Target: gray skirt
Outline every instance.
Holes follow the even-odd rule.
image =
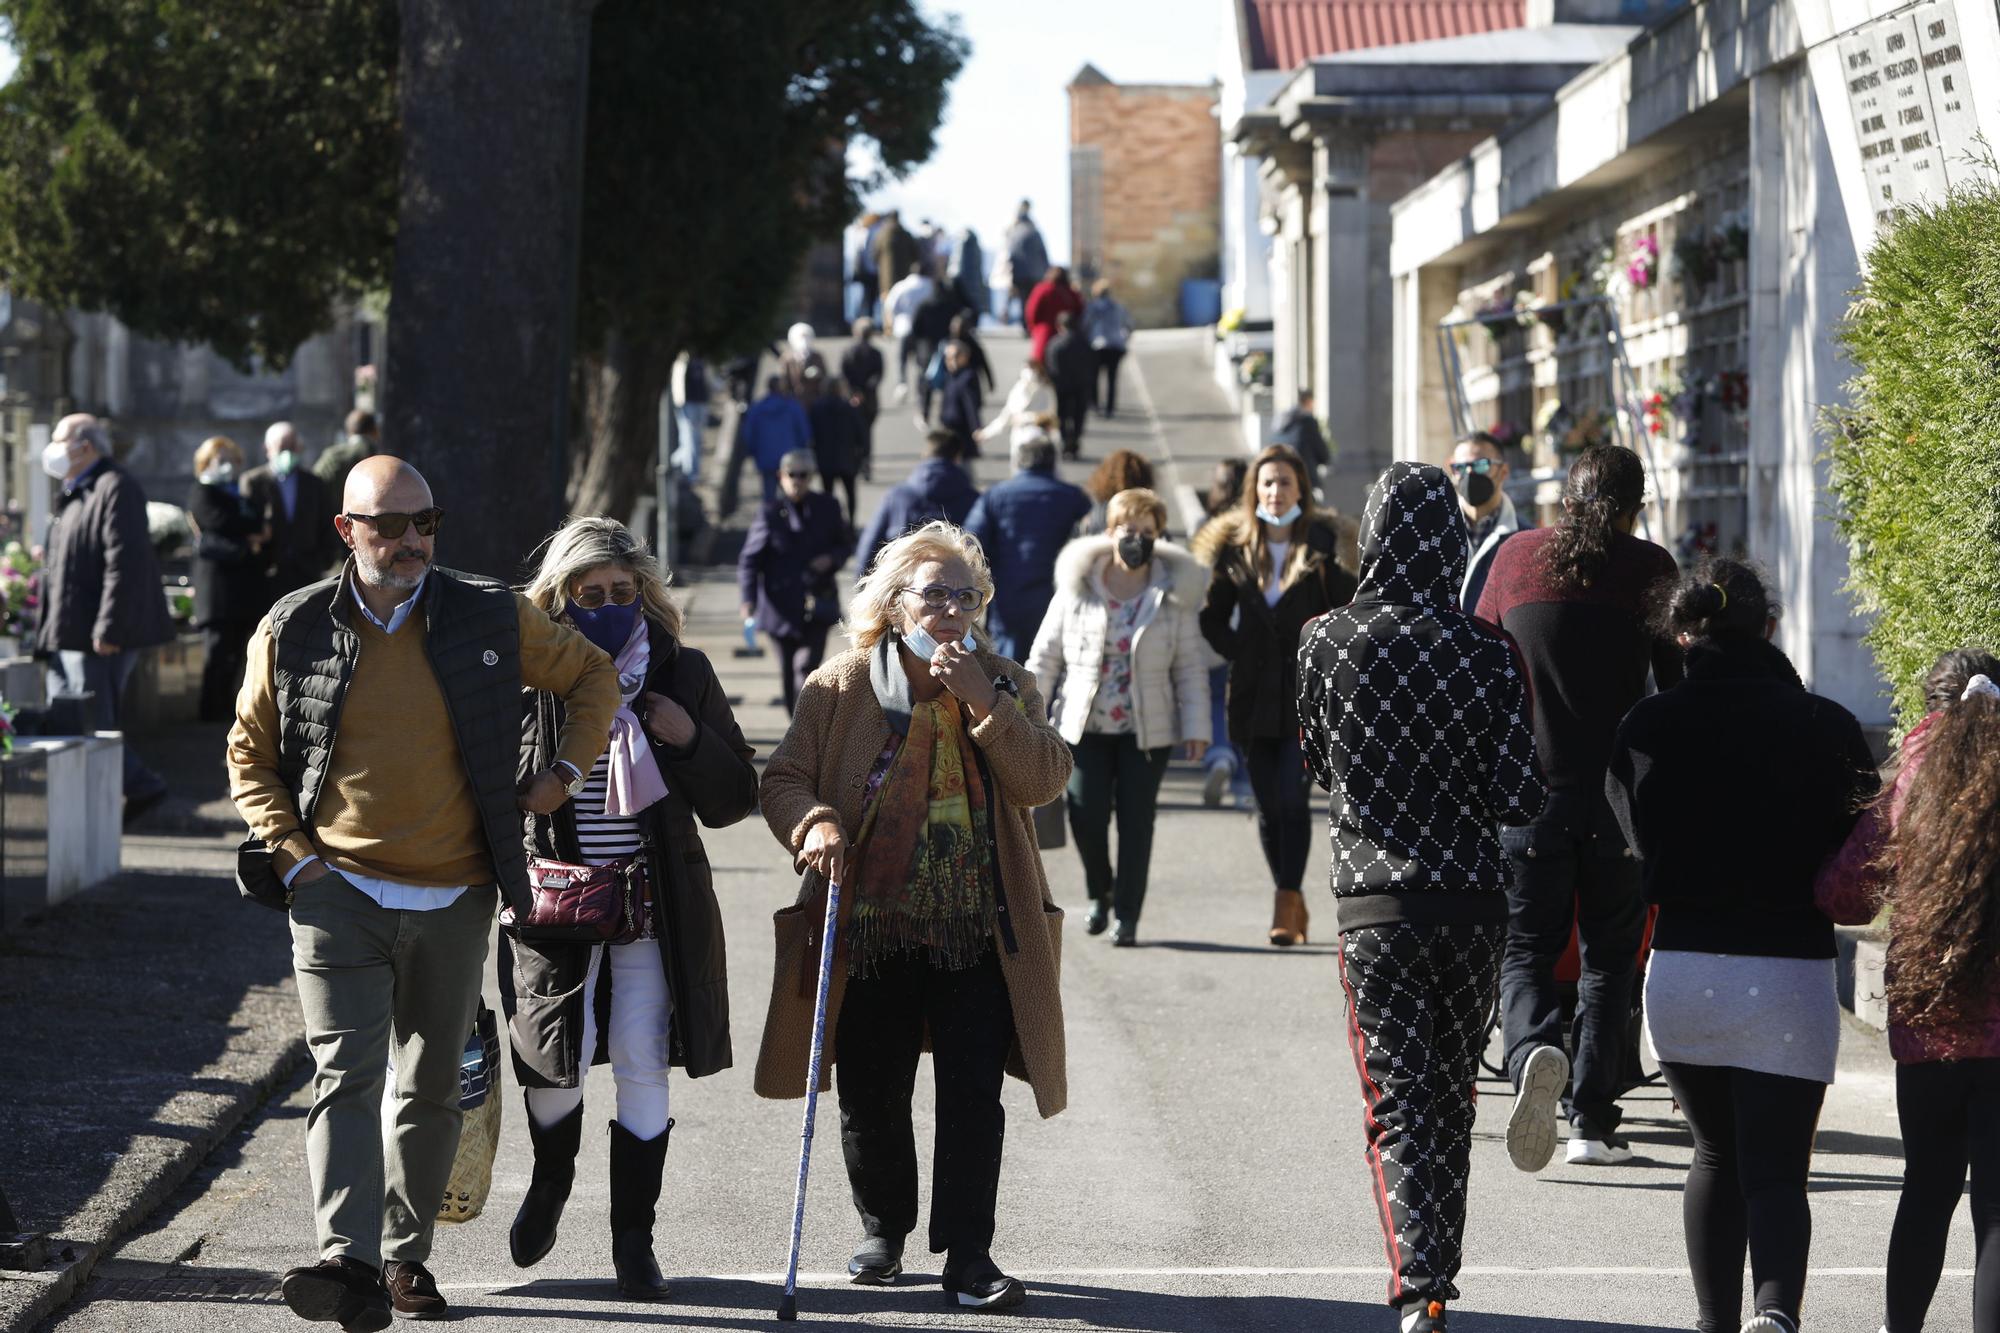
[[[1648,964],[1645,988],[1645,1024],[1649,1048],[1656,1061],[1741,1068],[1829,1084],[1834,1082],[1840,1031],[1834,960],[1654,950]]]

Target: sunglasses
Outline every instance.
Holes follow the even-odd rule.
[[[810,480],[813,474],[809,472],[799,471],[787,471],[782,474],[785,478],[800,480]]]
[[[588,588],[570,598],[576,606],[585,610],[601,609],[607,602],[620,606],[627,606],[638,600],[639,592],[635,585],[615,585],[607,595],[601,588]]]
[[[969,616],[977,612],[985,600],[984,592],[975,587],[953,589],[941,584],[932,584],[919,588],[912,586],[901,591],[919,593],[926,607],[935,610],[943,610],[955,604],[960,611]]]
[[[1454,475],[1463,476],[1469,473],[1488,476],[1498,465],[1492,460],[1485,457],[1469,461],[1456,461],[1449,464]]]
[[[434,506],[414,513],[389,513],[371,514],[348,512],[343,515],[351,521],[359,520],[369,523],[380,537],[389,540],[400,539],[412,525],[420,536],[433,536],[438,530],[444,510]]]

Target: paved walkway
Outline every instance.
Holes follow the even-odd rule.
[[[1031,1283],[1031,1303],[1006,1325],[1028,1329],[1215,1330],[1387,1329],[1381,1247],[1361,1152],[1360,1101],[1344,1042],[1337,965],[1324,893],[1315,894],[1315,944],[1283,953],[1262,944],[1270,896],[1249,817],[1200,807],[1196,770],[1178,763],[1169,773],[1141,949],[1115,951],[1081,932],[1082,879],[1072,851],[1049,854],[1055,896],[1073,911],[1064,950],[1072,1109],[1042,1123],[1023,1085],[1009,1084],[1010,1128],[997,1257]],[[738,1067],[707,1080],[678,1080],[658,1253],[680,1296],[664,1309],[621,1302],[609,1288],[605,1174],[609,1071],[592,1075],[580,1178],[557,1250],[531,1273],[510,1267],[504,1234],[529,1176],[529,1146],[513,1092],[488,1216],[441,1232],[433,1267],[462,1315],[499,1329],[573,1318],[703,1329],[770,1328],[789,1217],[801,1107],[755,1099],[748,1083],[773,960],[769,913],[792,900],[795,883],[771,835],[755,820],[705,835],[729,932]],[[1462,1330],[1683,1330],[1694,1322],[1678,1216],[1689,1143],[1663,1092],[1647,1088],[1628,1101],[1639,1161],[1618,1169],[1553,1168],[1532,1178],[1509,1167],[1499,1133],[1511,1101],[1502,1082],[1486,1079],[1476,1145]],[[301,1160],[305,1091],[296,1081],[111,1257],[52,1327],[65,1333],[286,1328],[274,1276],[310,1256],[312,1229]],[[1853,1029],[1822,1126],[1812,1188],[1817,1227],[1809,1315],[1814,1327],[1871,1330],[1879,1323],[1880,1266],[1900,1172],[1890,1070],[1878,1037]],[[850,1288],[838,1276],[856,1232],[840,1164],[834,1107],[824,1105],[809,1209],[801,1322],[888,1327],[989,1327],[998,1319],[949,1312],[931,1281],[936,1261],[913,1252],[914,1276],[892,1291]],[[1143,339],[1128,381],[1134,416],[1092,426],[1075,480],[1115,441],[1168,459],[1167,487],[1200,485],[1211,460],[1238,447],[1191,338]],[[690,640],[713,654],[760,756],[783,731],[773,659],[735,660],[734,587],[720,574],[691,583]],[[1930,1328],[1969,1329],[1970,1228],[1960,1220]],[[885,412],[876,471],[864,507],[914,462],[919,435],[908,415]],[[261,914],[243,908],[230,947],[278,959]],[[997,337],[988,344],[1003,377],[1019,367],[1020,343]],[[1323,849],[1308,882],[1323,882]]]

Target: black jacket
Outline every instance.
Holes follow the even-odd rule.
[[[654,919],[671,998],[670,1062],[697,1078],[732,1065],[724,927],[709,862],[695,821],[717,829],[739,822],[755,808],[757,779],[751,760],[755,752],[742,735],[711,664],[702,652],[679,645],[660,626],[650,626],[652,656],[646,688],[676,700],[697,724],[697,737],[685,751],[651,743],[669,794],[639,816],[653,874]],[[595,995],[597,1049],[581,1050],[589,944],[517,940],[502,930],[498,955],[499,983],[519,1080],[525,1087],[576,1087],[591,1064],[606,1061],[612,969],[602,967]],[[562,723],[561,702],[547,692],[532,692],[525,710],[518,774],[524,778],[548,767]],[[573,862],[581,861],[572,801],[550,816],[528,816],[524,838],[526,854]]]
[[[272,535],[262,551],[269,584],[268,595],[274,599],[324,578],[331,568],[346,557],[332,522],[338,503],[323,480],[302,467],[292,474],[298,481],[293,512],[287,516],[282,497],[282,483],[268,465],[253,469],[242,476],[241,488],[247,505],[270,525]]]
[[[872,343],[856,343],[850,344],[840,361],[841,375],[850,393],[862,399],[860,410],[865,420],[872,424],[879,410],[878,392],[885,370],[884,359],[879,349]]]
[[[1212,557],[1213,576],[1197,621],[1205,639],[1229,664],[1227,715],[1229,740],[1240,745],[1252,739],[1297,735],[1297,656],[1302,629],[1312,619],[1349,602],[1357,581],[1335,558],[1338,535],[1331,520],[1317,514],[1288,555],[1283,591],[1274,607],[1266,604],[1260,573],[1254,568],[1247,539],[1249,520],[1237,510],[1204,527],[1203,541],[1193,544],[1197,557]]]
[[[867,451],[868,424],[860,412],[846,398],[822,393],[809,406],[807,412],[817,467],[824,477],[852,476],[857,472]]]
[[[1835,953],[1832,923],[1815,907],[1814,878],[1823,860],[1843,843],[1861,807],[1880,787],[1876,766],[1857,720],[1839,704],[1808,692],[1783,652],[1761,639],[1737,638],[1698,643],[1686,652],[1686,680],[1635,705],[1616,731],[1605,794],[1631,846],[1642,859],[1646,897],[1660,908],[1652,946],[1658,949],[1803,958],[1832,958]]]
[[[1360,585],[1351,604],[1314,622],[1299,653],[1298,705],[1308,770],[1332,796],[1330,876],[1342,930],[1406,921],[1429,924],[1505,922],[1509,874],[1495,826],[1526,823],[1542,810],[1547,791],[1535,757],[1525,673],[1505,636],[1457,609],[1467,556],[1465,531],[1451,483],[1438,467],[1399,461],[1387,470],[1372,491],[1362,520]]]
[[[146,514],[146,497],[136,481],[107,458],[58,499],[45,542],[46,561],[42,579],[43,603],[34,642],[35,652],[46,655],[61,651],[90,651],[96,639],[129,651],[165,643],[173,634],[158,562],[151,543]]]
[[[1096,355],[1087,338],[1080,329],[1074,328],[1056,334],[1049,342],[1044,359],[1057,390],[1079,393],[1087,392],[1096,367]]]
[[[1315,417],[1302,408],[1295,407],[1288,412],[1273,435],[1273,442],[1287,445],[1300,455],[1310,472],[1316,472],[1331,462],[1331,451]]]
[[[262,516],[252,511],[233,487],[197,482],[190,488],[186,506],[197,533],[193,565],[195,611],[193,622],[197,627],[253,626],[266,608],[260,555],[252,550],[248,541],[262,530]]]

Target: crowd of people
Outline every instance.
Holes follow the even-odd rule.
[[[1632,452],[1598,445],[1574,458],[1547,527],[1509,498],[1507,450],[1485,434],[1458,440],[1445,466],[1394,464],[1354,518],[1322,506],[1317,462],[1285,442],[1219,466],[1185,544],[1144,454],[1110,451],[1082,487],[1056,475],[1093,393],[1111,413],[1129,316],[1074,293],[1060,268],[1016,291],[1036,356],[989,421],[990,368],[965,296],[984,259],[966,236],[943,268],[890,215],[870,248],[905,276],[877,293],[925,431],[925,456],[861,527],[854,480],[867,474],[886,363],[866,313],[836,368],[800,325],[737,429],[765,484],[737,565],[739,613],[775,645],[790,725],[760,774],[713,664],[691,643],[657,557],[620,522],[580,516],[549,535],[522,590],[436,566],[442,508],[417,469],[382,453],[366,412],[309,468],[295,429],[273,424],[258,468],[223,436],[195,452],[196,618],[210,644],[203,715],[227,717],[230,789],[253,834],[239,871],[246,894],[286,910],[314,1080],[305,1138],[320,1258],[283,1276],[291,1310],[360,1333],[449,1312],[427,1260],[459,1129],[459,1055],[476,1013],[494,915],[502,919],[497,975],[534,1161],[508,1240],[523,1269],[553,1252],[577,1171],[587,1070],[611,1065],[610,1257],[624,1296],[669,1296],[652,1244],[671,1130],[670,1071],[701,1078],[733,1065],[722,919],[700,834],[761,812],[799,885],[776,915],[777,959],[754,1079],[761,1096],[803,1096],[826,894],[842,887],[824,1034],[859,1227],[852,1280],[894,1284],[919,1216],[913,1085],[925,1049],[937,1088],[928,1242],[954,1306],[1004,1310],[1028,1295],[994,1258],[1008,1073],[1027,1081],[1043,1118],[1068,1103],[1057,906],[1043,859],[1050,817],[1063,822],[1081,865],[1089,935],[1138,944],[1164,776],[1174,756],[1202,766],[1203,800],[1250,807],[1273,892],[1269,946],[1336,935],[1368,1155],[1401,1333],[1444,1330],[1465,1261],[1477,1066],[1495,1021],[1513,1096],[1504,1137],[1513,1164],[1615,1168],[1633,1157],[1620,1122],[1643,1041],[1694,1138],[1681,1212],[1701,1333],[1797,1333],[1809,1264],[1809,1155],[1839,1043],[1832,923],[1867,921],[1891,901],[1888,989],[1907,1174],[1888,1251],[1885,1330],[1921,1328],[1968,1172],[1979,1244],[1975,1330],[2000,1331],[2000,843],[1990,769],[2000,746],[2000,660],[1975,647],[1944,654],[1887,787],[1852,714],[1808,690],[1774,642],[1777,591],[1750,565],[1712,557],[1688,571],[1636,532],[1647,476]],[[60,483],[38,645],[63,683],[114,708],[137,653],[168,635],[139,496],[93,417],[60,422],[42,464]],[[704,364],[676,366],[677,465],[698,474],[711,392]],[[1306,893],[1313,783],[1329,793],[1332,930],[1314,931]],[[1013,474],[981,493],[968,468],[983,443],[1005,440]],[[127,747],[128,812],[165,787]],[[1580,963],[1573,1003],[1555,977],[1574,936]]]

